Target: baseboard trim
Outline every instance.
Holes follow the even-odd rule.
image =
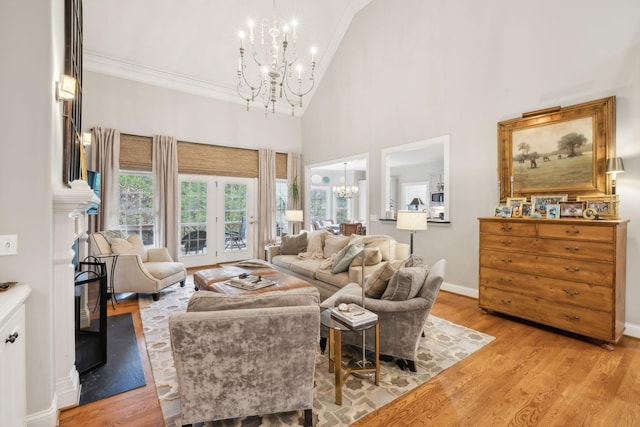
[[[477,289],[473,289],[466,287],[446,282],[444,282],[441,287],[441,289],[452,293],[476,299],[480,298],[479,297],[479,293]],[[627,336],[640,339],[640,325],[630,323],[626,322],[625,325],[625,330],[624,335]]]
[[[447,282],[443,282],[441,286],[442,290],[461,295],[476,299],[479,297],[477,289],[473,289],[466,287]]]
[[[27,415],[26,420],[26,427],[49,427],[58,425],[58,405],[57,396],[55,392],[50,406],[45,410]]]

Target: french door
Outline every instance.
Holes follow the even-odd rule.
[[[188,267],[202,266],[251,258],[255,252],[254,240],[255,179],[193,175],[180,175],[181,196],[180,203],[180,260]]]

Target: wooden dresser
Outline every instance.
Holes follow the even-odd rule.
[[[621,338],[625,324],[626,250],[627,220],[601,220],[508,218],[491,217],[479,219],[479,308],[498,312],[529,320],[593,338],[607,344],[609,348]]]

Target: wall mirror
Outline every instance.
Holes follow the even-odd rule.
[[[428,222],[449,222],[450,218],[449,175],[449,135],[437,137],[383,149],[381,155],[383,188],[381,219],[394,219],[398,210],[419,210],[428,212]]]

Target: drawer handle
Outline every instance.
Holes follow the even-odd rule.
[[[574,267],[572,271],[571,268],[568,266],[566,266],[564,267],[566,271],[570,271],[579,272],[580,270],[580,268],[578,267]]]
[[[572,291],[566,288],[563,289],[563,293],[564,292],[568,295],[578,295],[581,293],[578,291]]]
[[[570,251],[573,249],[569,246],[565,246],[565,250]],[[579,251],[580,248],[579,247],[575,247],[574,246],[573,251]]]
[[[499,300],[504,304],[510,305],[511,304],[511,300],[510,299],[506,300],[502,298]]]
[[[572,315],[565,313],[563,313],[563,316],[570,320],[578,320],[581,318],[578,316]]]
[[[10,334],[6,340],[5,339],[5,343],[14,343],[19,336],[18,332],[13,332],[15,333]]]
[[[567,234],[579,234],[580,232],[580,230],[578,229],[573,230],[567,229],[565,230]]]
[[[505,263],[509,263],[513,261],[509,258],[502,258],[501,256],[500,260]]]
[[[500,280],[500,282],[507,282],[511,283],[512,282],[512,278],[505,278],[501,277]]]
[[[512,227],[510,225],[506,224],[501,224],[501,229],[504,231],[511,231]]]
[[[501,240],[500,242],[504,245],[510,246],[513,243],[510,241]]]

